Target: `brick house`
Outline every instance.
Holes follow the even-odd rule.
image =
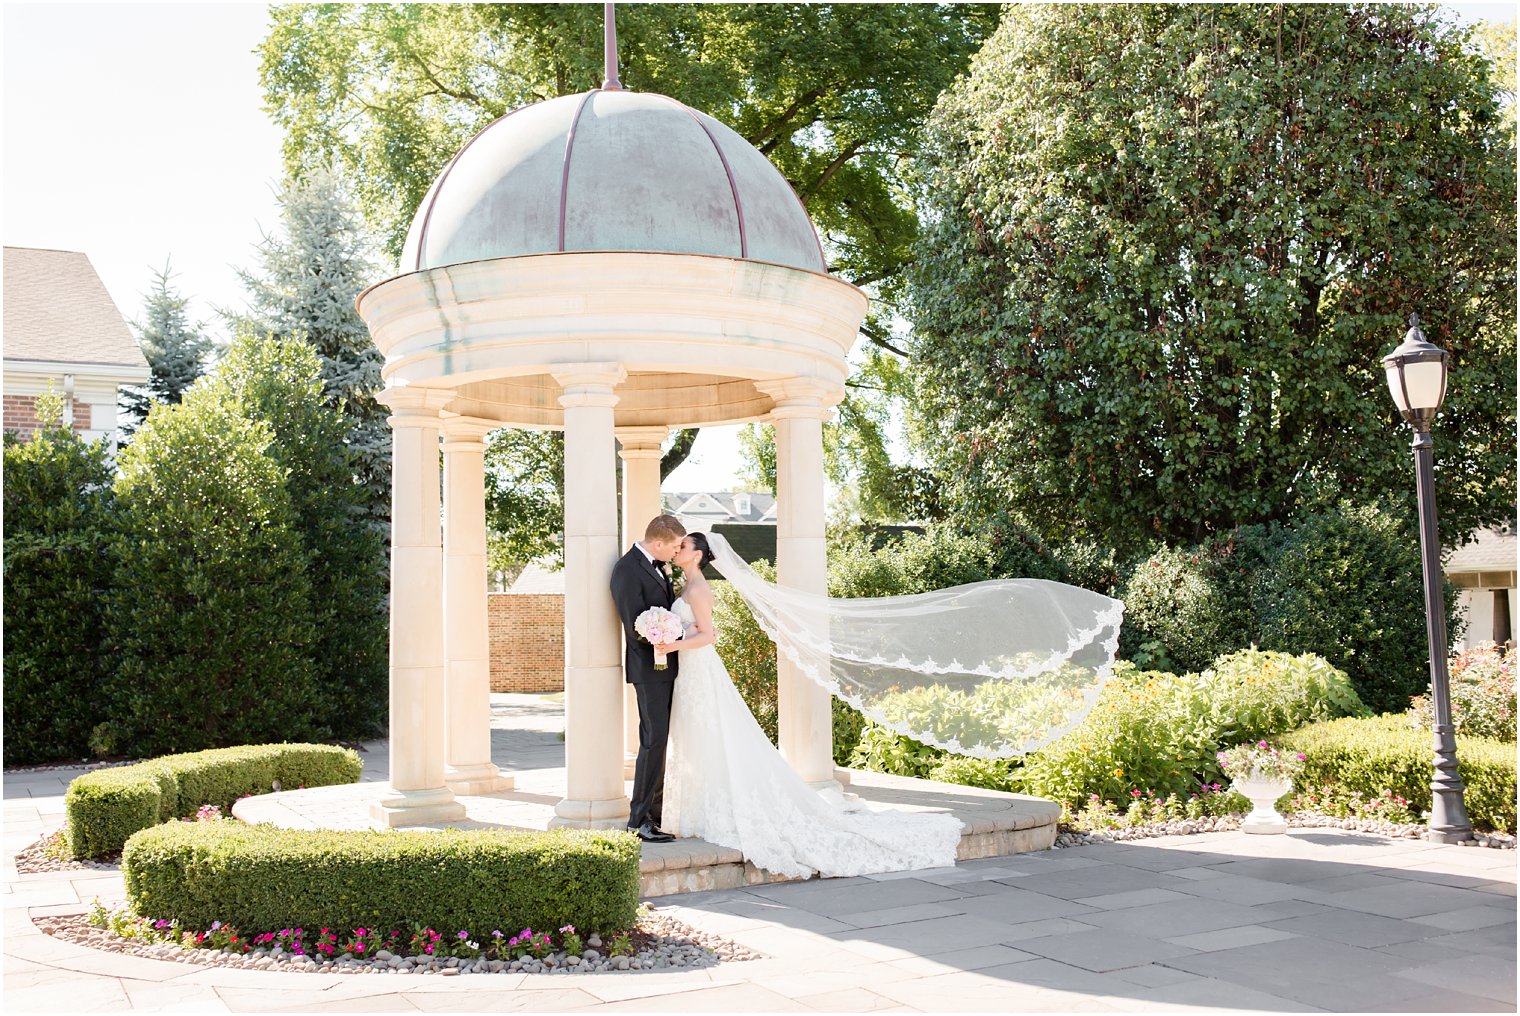
[[[3,428],[26,439],[36,428],[35,401],[50,385],[64,398],[64,418],[81,436],[92,440],[113,435],[117,428],[119,388],[146,382],[151,372],[133,334],[84,252],[6,246],[4,252]]]

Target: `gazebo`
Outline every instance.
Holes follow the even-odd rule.
[[[607,588],[612,564],[660,510],[660,446],[671,428],[764,421],[776,426],[779,582],[823,593],[826,581],[822,423],[843,394],[848,355],[869,302],[861,291],[829,274],[814,226],[788,183],[766,158],[726,125],[667,96],[626,91],[617,82],[609,18],[608,74],[602,88],[520,107],[471,138],[435,180],[412,221],[398,275],[363,292],[357,306],[385,360],[381,395],[393,430],[389,787],[370,815],[387,826],[434,824],[464,817],[457,795],[492,794],[513,786],[490,760],[483,456],[486,434],[500,426],[563,430],[565,448],[566,788],[553,825],[608,828],[626,823],[625,758],[637,715],[623,684],[621,628]],[[833,779],[830,695],[784,659],[779,665],[780,751],[802,778],[822,788]],[[624,460],[623,532],[617,523],[615,455]]]

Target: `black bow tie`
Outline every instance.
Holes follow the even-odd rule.
[[[668,583],[669,579],[662,569],[660,562],[652,558],[646,558],[650,567],[659,578],[664,582]]]

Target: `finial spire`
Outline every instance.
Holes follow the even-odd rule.
[[[605,49],[604,80],[601,87],[605,90],[621,90],[622,86],[618,78],[618,61],[615,16],[615,3],[604,3],[604,33]]]

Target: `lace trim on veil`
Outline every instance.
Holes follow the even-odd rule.
[[[1125,606],[1123,601],[1062,584],[1040,580],[1001,580],[891,600],[878,607],[863,600],[838,600],[777,585],[759,577],[720,534],[707,534],[716,558],[713,564],[747,605],[760,628],[804,675],[876,723],[920,741],[958,754],[987,759],[1008,758],[1040,749],[1072,731],[1089,714],[1113,671]],[[1050,698],[1030,700],[1047,711],[1031,721],[1040,725],[1021,739],[999,723],[988,724],[987,704],[949,704],[969,686],[964,682],[921,682],[915,690],[933,692],[936,686],[951,689],[951,695],[928,700],[947,723],[941,732],[920,728],[911,718],[890,716],[884,707],[847,688],[833,672],[833,661],[880,669],[855,682],[889,697],[901,692],[892,672],[926,676],[953,675],[987,679],[973,686],[979,691],[992,683],[1022,683],[1066,668],[1082,650],[1101,650],[1101,659],[1074,665],[1082,668],[1065,683],[1045,686]],[[988,644],[961,647],[995,660],[1019,649],[1008,642],[1040,643],[1048,650],[1033,663],[971,667],[955,659],[949,663],[869,654],[818,635],[832,627],[845,631],[844,638],[858,643],[875,636],[875,630],[912,632],[914,623],[944,627],[949,631],[992,631],[996,635]],[[968,726],[992,730],[980,743],[962,744]],[[780,630],[785,618],[810,618],[817,614],[820,624],[798,620],[799,630]],[[1083,627],[1061,631],[1073,613],[1087,614]],[[1025,622],[1023,628],[1006,629],[1010,616]],[[1030,607],[1034,618],[1019,615],[1020,605]],[[952,618],[950,626],[926,618]],[[1058,702],[1062,690],[1073,698]]]

